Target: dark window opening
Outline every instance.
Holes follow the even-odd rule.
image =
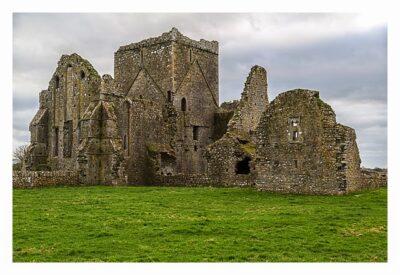
[[[279,161],[274,161],[273,164],[274,169],[275,168],[279,167]]]
[[[297,168],[298,168],[298,160],[294,160],[294,167]]]
[[[72,154],[73,136],[73,127],[72,122],[70,119],[69,121],[65,121],[64,124],[63,135],[64,133],[63,140],[64,144],[63,150],[63,154],[64,158],[70,158]]]
[[[172,93],[173,92],[169,91],[167,93],[167,98],[168,102],[172,102]]]
[[[182,98],[181,103],[181,111],[186,111],[187,107],[186,99],[184,98]]]
[[[54,137],[53,144],[53,156],[58,156],[58,151],[59,143],[58,145],[59,135],[59,130],[58,128],[54,128],[54,132],[53,139]]]
[[[192,49],[190,49],[189,52],[189,62],[192,62]]]
[[[298,131],[293,131],[292,139],[293,141],[297,141],[299,136]]]
[[[235,172],[237,174],[249,174],[250,172],[250,164],[251,158],[249,157],[245,157],[243,160],[239,161],[236,163]]]
[[[80,78],[83,80],[85,77],[85,73],[86,72],[82,71],[80,73]]]
[[[55,79],[55,88],[58,89],[60,84],[60,80],[59,76],[56,76]]]
[[[198,140],[199,136],[199,126],[193,126],[193,140]]]
[[[68,68],[72,68],[72,65],[70,64],[67,65]]]
[[[123,142],[123,146],[125,151],[127,148],[127,135],[124,135]]]
[[[197,145],[194,145],[194,151],[197,151],[198,149]]]
[[[143,50],[142,48],[140,51],[140,63],[143,63],[144,59]]]

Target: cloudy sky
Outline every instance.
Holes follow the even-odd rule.
[[[357,14],[192,14],[29,14],[16,13],[13,18],[13,147],[29,143],[28,126],[38,107],[39,92],[46,88],[61,55],[75,52],[90,61],[100,74],[113,74],[113,55],[119,46],[139,41],[145,38],[157,36],[175,26],[185,35],[197,40],[201,38],[220,41],[220,102],[239,98],[243,88],[243,84],[252,65],[259,64],[268,70],[269,97],[272,101],[277,94],[293,88],[305,88],[319,90],[321,98],[333,107],[336,113],[338,122],[355,128],[363,166],[370,167],[387,167],[387,28],[385,22],[369,16]]]

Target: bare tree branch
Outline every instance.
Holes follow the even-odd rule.
[[[28,145],[21,145],[14,150],[13,155],[13,161],[17,163],[22,163],[25,156],[26,156]]]

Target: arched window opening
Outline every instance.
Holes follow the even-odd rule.
[[[241,160],[236,163],[235,172],[237,174],[249,174],[250,172],[250,164],[251,158],[246,156],[243,160]]]
[[[181,103],[181,111],[186,111],[187,110],[187,106],[186,99],[184,98],[182,98]]]
[[[169,91],[167,93],[167,98],[168,102],[172,102],[172,93],[173,92]]]
[[[55,88],[58,89],[60,84],[60,80],[59,76],[56,76],[55,79]]]
[[[81,80],[85,79],[85,72],[83,70],[80,72],[80,76]]]

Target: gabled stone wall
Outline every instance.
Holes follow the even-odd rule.
[[[270,105],[269,109],[265,112],[257,129],[257,154],[256,169],[258,174],[257,181],[258,190],[263,190],[296,193],[323,194],[333,194],[344,193],[354,190],[359,177],[359,161],[354,132],[351,128],[337,124],[334,112],[331,107],[320,99],[318,91],[303,90],[297,89],[280,94]]]

